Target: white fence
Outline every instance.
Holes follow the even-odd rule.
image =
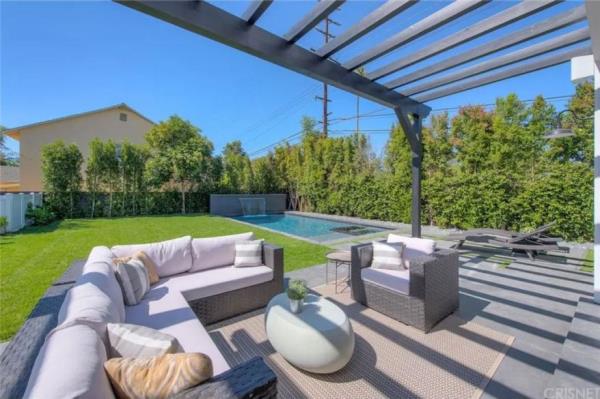
[[[6,227],[6,231],[11,232],[17,231],[25,227],[26,223],[25,213],[26,213],[28,204],[30,203],[34,206],[42,206],[42,193],[20,193],[16,194],[8,193],[9,194],[0,195],[0,216],[4,216],[7,217],[8,223]]]

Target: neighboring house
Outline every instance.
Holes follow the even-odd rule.
[[[127,140],[131,143],[136,144],[144,143],[144,135],[155,123],[124,103],[113,106],[50,120],[7,129],[3,133],[20,142],[20,166],[18,188],[13,184],[10,189],[4,185],[0,185],[2,191],[43,191],[41,163],[41,150],[43,146],[58,140],[62,140],[67,144],[73,143],[78,146],[85,160],[88,155],[90,141],[97,137],[104,141],[110,139],[118,143]]]
[[[19,166],[10,166],[0,165],[0,191],[8,191],[6,192],[14,191],[18,191],[20,186],[19,181]]]

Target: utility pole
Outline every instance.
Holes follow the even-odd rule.
[[[321,122],[323,126],[323,136],[328,137],[328,118],[331,113],[328,110],[328,103],[332,101],[328,97],[328,85],[325,83],[323,83],[323,96],[315,96],[316,99],[322,101],[323,105],[323,113]],[[339,26],[339,23],[328,17],[324,19],[324,29],[316,29],[319,33],[323,34],[325,44],[328,43],[329,39],[336,37],[329,33],[329,27],[330,23]]]

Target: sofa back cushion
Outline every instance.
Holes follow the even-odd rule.
[[[110,383],[105,373],[103,365],[107,358],[105,347],[95,331],[84,325],[75,325],[70,327],[53,331],[48,336],[37,357],[33,367],[24,397],[30,399],[40,398],[47,399],[78,398],[115,398]]]
[[[191,236],[185,236],[175,239],[161,242],[144,244],[118,245],[111,248],[113,255],[119,257],[133,256],[137,251],[142,251],[153,261],[156,266],[157,272],[160,277],[165,277],[189,271],[192,266]]]
[[[112,263],[112,253],[108,247],[95,247],[91,252],[86,263],[83,268],[82,275],[77,279],[77,284],[80,285],[89,283],[106,295],[112,302],[119,315],[119,319],[124,320],[125,316],[124,301],[121,289],[117,281],[114,271],[114,267]]]
[[[192,240],[193,265],[189,272],[195,272],[221,266],[233,265],[235,258],[235,242],[254,240],[254,232],[245,233],[225,236],[202,238],[196,238]]]

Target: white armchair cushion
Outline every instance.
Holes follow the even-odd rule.
[[[390,244],[373,241],[373,258],[370,266],[374,269],[378,269],[401,270],[405,269],[403,259],[402,257],[404,245],[401,243]]]
[[[153,261],[156,266],[157,272],[160,277],[165,277],[189,271],[192,267],[192,263],[191,236],[185,236],[179,238],[156,243],[124,245],[118,245],[111,248],[113,254],[117,257],[133,256],[137,251],[142,251]]]
[[[387,241],[389,243],[401,243],[405,245],[403,253],[403,261],[406,268],[410,268],[410,261],[421,256],[425,256],[433,254],[436,249],[436,243],[434,240],[421,238],[407,237],[395,234],[389,234]]]
[[[190,272],[195,272],[222,266],[231,265],[234,263],[235,255],[235,242],[254,240],[254,232],[248,232],[246,233],[216,237],[198,238],[193,239],[191,243],[193,258],[193,263]]]

